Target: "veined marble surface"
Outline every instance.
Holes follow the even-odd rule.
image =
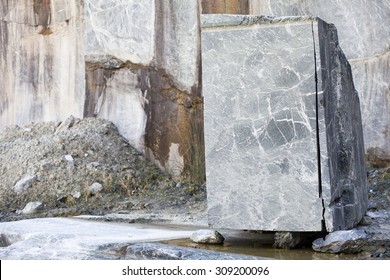
[[[325,66],[321,59],[321,48],[327,47],[320,39],[323,34],[319,32],[319,20],[311,18],[271,18],[244,16],[209,16],[203,16],[202,50],[203,90],[205,105],[206,170],[210,224],[215,227],[279,231],[321,231],[324,223],[329,232],[341,223],[334,217],[331,202],[339,196],[332,197],[334,188],[330,179],[336,172],[328,166],[327,162],[336,151],[331,150],[326,126],[329,119],[322,108],[322,88],[326,88],[321,75],[321,67]],[[362,149],[362,143],[353,143],[351,149]],[[362,218],[357,216],[346,218],[356,223]],[[353,192],[360,193],[360,187]],[[338,89],[329,87],[332,92]]]

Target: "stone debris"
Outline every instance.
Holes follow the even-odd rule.
[[[21,212],[22,214],[27,215],[33,214],[37,212],[43,205],[42,202],[29,202],[24,208]]]
[[[103,190],[103,188],[102,184],[96,182],[94,183],[90,186],[89,185],[89,190],[90,194],[94,194],[93,195],[97,194]]]
[[[65,159],[70,162],[73,162],[74,160],[74,158],[70,155],[65,155]]]
[[[325,239],[321,238],[314,240],[312,246],[313,250],[318,252],[337,253],[356,253],[360,252],[362,248],[367,242],[368,236],[364,230],[354,229],[348,230],[336,231],[328,234]]]
[[[15,184],[13,188],[14,192],[18,194],[26,190],[31,187],[33,183],[37,180],[37,176],[33,175],[29,175],[21,179]]]
[[[55,134],[57,134],[61,132],[62,131],[68,130],[69,128],[73,126],[75,122],[75,119],[72,115],[70,116],[58,126],[55,132]]]
[[[198,230],[194,232],[191,236],[191,240],[196,243],[207,244],[221,244],[223,243],[225,238],[217,231],[213,230],[204,229],[202,230]]]

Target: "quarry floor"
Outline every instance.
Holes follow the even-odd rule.
[[[122,138],[110,122],[97,119],[69,119],[62,123],[42,123],[10,128],[0,135],[0,259],[166,259],[182,256],[191,259],[229,259],[264,258],[287,259],[390,259],[390,168],[378,168],[368,167],[369,203],[367,214],[359,227],[367,232],[369,241],[359,254],[331,254],[314,252],[310,245],[295,249],[277,249],[272,247],[274,240],[273,234],[263,232],[219,230],[226,238],[223,245],[202,245],[191,242],[189,238],[194,230],[208,228],[206,210],[206,186],[183,179],[173,179],[160,171]],[[35,179],[21,191],[16,194],[14,185],[28,175]],[[39,207],[29,213],[22,211],[29,202],[42,202]],[[96,192],[90,188],[93,183],[100,183],[101,189]]]

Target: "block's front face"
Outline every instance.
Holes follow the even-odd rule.
[[[215,227],[246,229],[292,231],[321,231],[323,203],[319,197],[319,187],[317,143],[315,64],[312,21],[280,22],[274,25],[252,24],[233,26],[221,26],[210,24],[211,17],[206,17],[208,23],[202,34],[203,91],[205,103],[205,133],[207,186],[210,224]]]

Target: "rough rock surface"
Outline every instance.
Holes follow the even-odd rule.
[[[320,238],[313,241],[313,246],[312,246],[315,251],[324,252],[338,253],[342,252],[347,253],[356,253],[360,252],[367,239],[367,234],[362,230],[358,230],[353,229],[353,230],[336,231],[327,235],[325,239]]]
[[[37,212],[40,207],[42,207],[42,202],[29,202],[23,209],[21,212],[21,214],[26,215],[33,214]]]
[[[222,244],[224,240],[224,238],[218,231],[212,230],[197,230],[199,231],[195,231],[191,236],[191,240],[196,243],[209,244]]]
[[[203,211],[205,204],[204,200],[205,192],[204,188],[186,181],[179,181],[183,187],[177,188],[177,182],[161,172],[157,167],[144,158],[142,154],[129,145],[126,139],[119,135],[118,131],[111,122],[94,118],[75,119],[73,125],[66,129],[57,130],[62,124],[53,122],[32,124],[25,127],[10,127],[0,134],[0,195],[1,199],[0,210],[0,220],[6,220],[23,219],[23,215],[18,214],[28,202],[39,201],[43,202],[42,209],[34,216],[57,216],[81,214],[102,214],[117,211],[145,211],[151,213],[154,209],[163,210],[175,209],[176,213]],[[14,188],[15,184],[27,174],[34,174],[34,180],[23,180],[29,182],[30,187],[21,192],[15,193]],[[89,187],[95,182],[101,185],[101,191],[92,196]],[[73,161],[67,161],[66,155],[72,156]]]
[[[261,258],[236,254],[232,254],[212,251],[208,250],[202,250],[198,249],[181,247],[177,246],[171,246],[158,244],[148,243],[140,243],[142,244],[137,244],[127,247],[127,254],[126,259],[137,259],[160,260],[254,260],[265,259]]]
[[[359,98],[354,88],[349,64],[338,45],[336,29],[318,18],[283,17],[279,18],[269,17],[214,15],[203,15],[202,48],[203,90],[205,101],[205,131],[208,202],[210,224],[217,228],[228,228],[279,231],[322,231],[324,227],[328,231],[351,228],[361,220],[367,207],[366,175]]]
[[[135,147],[161,168],[178,177],[186,174],[204,180],[203,153],[203,144],[202,102],[200,88],[200,52],[199,9],[197,0],[183,1],[175,0],[171,1],[165,0],[161,1],[147,0],[141,2],[118,0],[101,1],[89,0],[85,2],[86,48],[86,97],[83,116],[97,116],[111,121],[117,126],[120,133]]]

